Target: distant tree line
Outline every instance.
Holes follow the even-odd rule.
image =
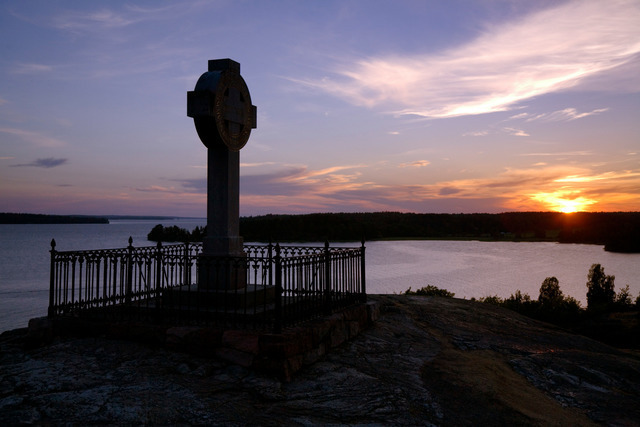
[[[423,214],[388,212],[373,213],[333,213],[298,215],[270,215],[240,218],[240,231],[245,240],[260,241],[329,241],[343,240],[358,241],[363,238],[368,240],[416,238],[509,240],[544,240],[568,243],[587,243],[607,245],[608,250],[635,252],[640,251],[640,212],[622,213],[578,213],[568,214],[548,212],[520,212],[493,214]]]
[[[598,213],[578,213],[568,214],[549,212],[517,212],[494,214],[425,214],[390,212],[371,213],[323,213],[299,215],[268,215],[244,217],[240,218],[240,233],[246,241],[349,241],[395,239],[419,239],[423,238],[446,239],[520,240],[529,241],[558,241],[564,243],[585,243],[605,245],[606,250],[622,252],[640,252],[640,212]],[[172,241],[164,235],[154,234],[154,240]]]
[[[191,231],[175,226],[164,227],[162,224],[158,224],[147,234],[147,239],[151,241],[174,242],[201,242],[204,237],[206,227],[201,227],[197,226]]]
[[[72,215],[53,215],[37,214],[15,213],[0,213],[0,224],[85,224],[90,223],[109,224],[108,218],[92,216]]]

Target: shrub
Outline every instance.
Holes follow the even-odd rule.
[[[496,295],[492,296],[488,296],[482,297],[478,300],[481,302],[496,305],[502,305],[504,301],[499,297]]]
[[[581,312],[582,309],[580,301],[579,301],[574,298],[569,296],[570,297],[565,297],[562,304],[562,308],[566,311],[572,312],[577,314]]]
[[[522,294],[520,290],[517,290],[514,295],[513,293],[509,298],[505,300],[505,304],[507,302],[512,302],[515,304],[523,304],[531,302],[531,297],[527,294]]]
[[[532,317],[539,306],[539,302],[531,299],[531,297],[527,294],[522,294],[520,290],[518,290],[508,298],[504,299],[502,304],[504,307],[525,315]]]
[[[628,284],[624,288],[620,289],[620,291],[616,294],[614,303],[616,308],[620,309],[625,310],[631,309],[633,304],[631,295]]]
[[[455,293],[449,291],[445,289],[441,289],[432,285],[428,285],[419,289],[414,292],[410,288],[404,293],[407,295],[435,296],[446,297],[451,298],[455,296]]]
[[[497,296],[489,296],[478,299],[481,302],[501,306],[529,317],[557,324],[569,324],[577,322],[582,312],[579,301],[572,297],[565,297],[561,292],[558,281],[555,277],[548,277],[543,282],[538,300],[532,300],[528,294],[523,294],[519,289],[508,298],[503,300]]]

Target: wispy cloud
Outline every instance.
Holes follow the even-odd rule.
[[[473,131],[464,133],[462,136],[475,136],[473,137],[485,136],[489,134],[489,132],[485,130],[481,131]]]
[[[275,164],[275,162],[255,162],[253,163],[240,163],[240,167],[247,168],[259,167],[264,166],[271,166]]]
[[[59,147],[67,145],[62,141],[37,132],[14,128],[0,128],[0,132],[16,136],[27,142],[40,147]]]
[[[450,187],[443,187],[438,191],[438,195],[443,196],[448,196],[460,193],[462,190],[458,188]]]
[[[108,29],[113,29],[125,27],[144,21],[161,19],[174,17],[178,14],[185,13],[202,2],[193,2],[189,4],[180,3],[168,4],[168,6],[144,8],[139,6],[127,5],[117,10],[113,8],[102,8],[98,10],[88,11],[68,11],[58,15],[53,18],[53,24],[56,28],[76,32],[82,32],[86,31],[93,32]]]
[[[514,136],[525,136],[523,137],[530,136],[530,135],[523,130],[509,127],[507,127],[503,130],[507,133]]]
[[[198,178],[194,179],[189,179],[177,180],[181,184],[183,188],[189,192],[204,194],[208,193],[207,192],[207,178]]]
[[[490,134],[501,133],[505,133],[514,136],[523,137],[527,137],[531,135],[524,130],[512,127],[502,127],[504,128],[497,129],[477,131],[473,131],[467,132],[462,134],[462,136],[467,137],[471,136],[472,137],[477,137],[486,136]]]
[[[135,18],[131,16],[108,9],[102,9],[97,11],[83,12],[70,11],[63,14],[59,15],[54,18],[54,24],[58,29],[73,30],[84,30],[95,29],[97,26],[105,28],[115,28],[127,26],[139,21],[139,18]]]
[[[370,107],[396,105],[395,114],[439,118],[481,114],[508,110],[518,103],[531,98],[577,86],[587,77],[594,76],[637,59],[640,48],[638,25],[640,21],[640,3],[633,0],[591,1],[573,1],[529,15],[517,21],[497,26],[488,26],[481,36],[465,45],[436,55],[392,56],[373,57],[339,66],[335,78],[298,81],[345,99],[352,103]],[[579,113],[566,111],[558,115],[579,118]]]
[[[367,184],[358,181],[360,176],[358,172],[345,173],[345,171],[365,167],[362,165],[353,165],[349,166],[337,166],[314,171],[304,166],[288,166],[263,174],[249,175],[241,177],[241,186],[245,192],[257,194],[301,194],[306,193],[327,194],[341,189],[358,187]]]
[[[525,153],[519,155],[521,156],[543,156],[541,157],[550,156],[591,156],[595,154],[591,151],[584,150],[582,151],[578,151],[556,152],[543,152]]]
[[[181,193],[181,191],[179,191],[173,187],[167,187],[155,185],[150,186],[142,188],[143,187],[137,188],[135,188],[135,190],[140,192],[159,193]]]
[[[48,168],[52,168],[60,166],[68,162],[68,158],[54,158],[50,157],[48,158],[40,158],[32,162],[24,164],[20,164],[12,165],[14,167],[31,167]]]
[[[565,108],[565,109],[556,111],[549,113],[533,114],[527,113],[523,113],[510,117],[510,119],[523,119],[527,122],[531,122],[540,120],[545,121],[570,121],[602,113],[608,111],[610,108],[603,108],[585,112],[578,112],[578,110],[574,108]]]
[[[607,172],[599,174],[591,175],[572,175],[561,178],[555,180],[555,182],[566,183],[588,183],[590,182],[607,180],[609,181],[625,179],[636,179],[640,176],[640,172],[625,171],[620,172]]]
[[[45,64],[31,63],[16,63],[11,70],[12,73],[17,74],[25,74],[29,75],[34,74],[38,74],[50,72],[53,70],[53,66]]]
[[[406,167],[423,167],[427,166],[432,163],[427,160],[420,160],[416,161],[410,162],[400,164],[399,166],[403,168]]]

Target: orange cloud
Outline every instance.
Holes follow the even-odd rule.
[[[640,210],[640,199],[637,192],[640,187],[640,172],[619,173],[607,172],[595,174],[583,168],[571,167],[551,167],[543,165],[528,169],[507,169],[497,177],[454,180],[417,185],[391,185],[365,178],[366,168],[361,173],[347,174],[333,174],[328,172],[341,168],[330,168],[312,172],[304,168],[278,172],[249,179],[245,183],[242,199],[247,208],[269,207],[280,211],[288,209],[302,212],[317,211],[370,210],[425,211],[441,205],[451,210],[451,204],[463,206],[471,211],[542,210],[570,211],[595,209],[602,210]]]
[[[403,168],[406,167],[423,167],[427,166],[432,163],[426,160],[419,160],[417,161],[416,161],[405,163],[400,164],[399,166]]]

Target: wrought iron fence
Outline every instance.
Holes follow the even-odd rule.
[[[172,324],[218,324],[267,329],[278,332],[284,327],[327,314],[346,306],[366,301],[365,258],[364,241],[360,247],[330,247],[327,242],[324,247],[309,246],[245,245],[243,256],[218,257],[203,255],[200,242],[135,248],[130,237],[128,248],[78,251],[57,251],[55,240],[51,242],[51,255],[49,316],[99,316],[103,318],[136,318]]]

